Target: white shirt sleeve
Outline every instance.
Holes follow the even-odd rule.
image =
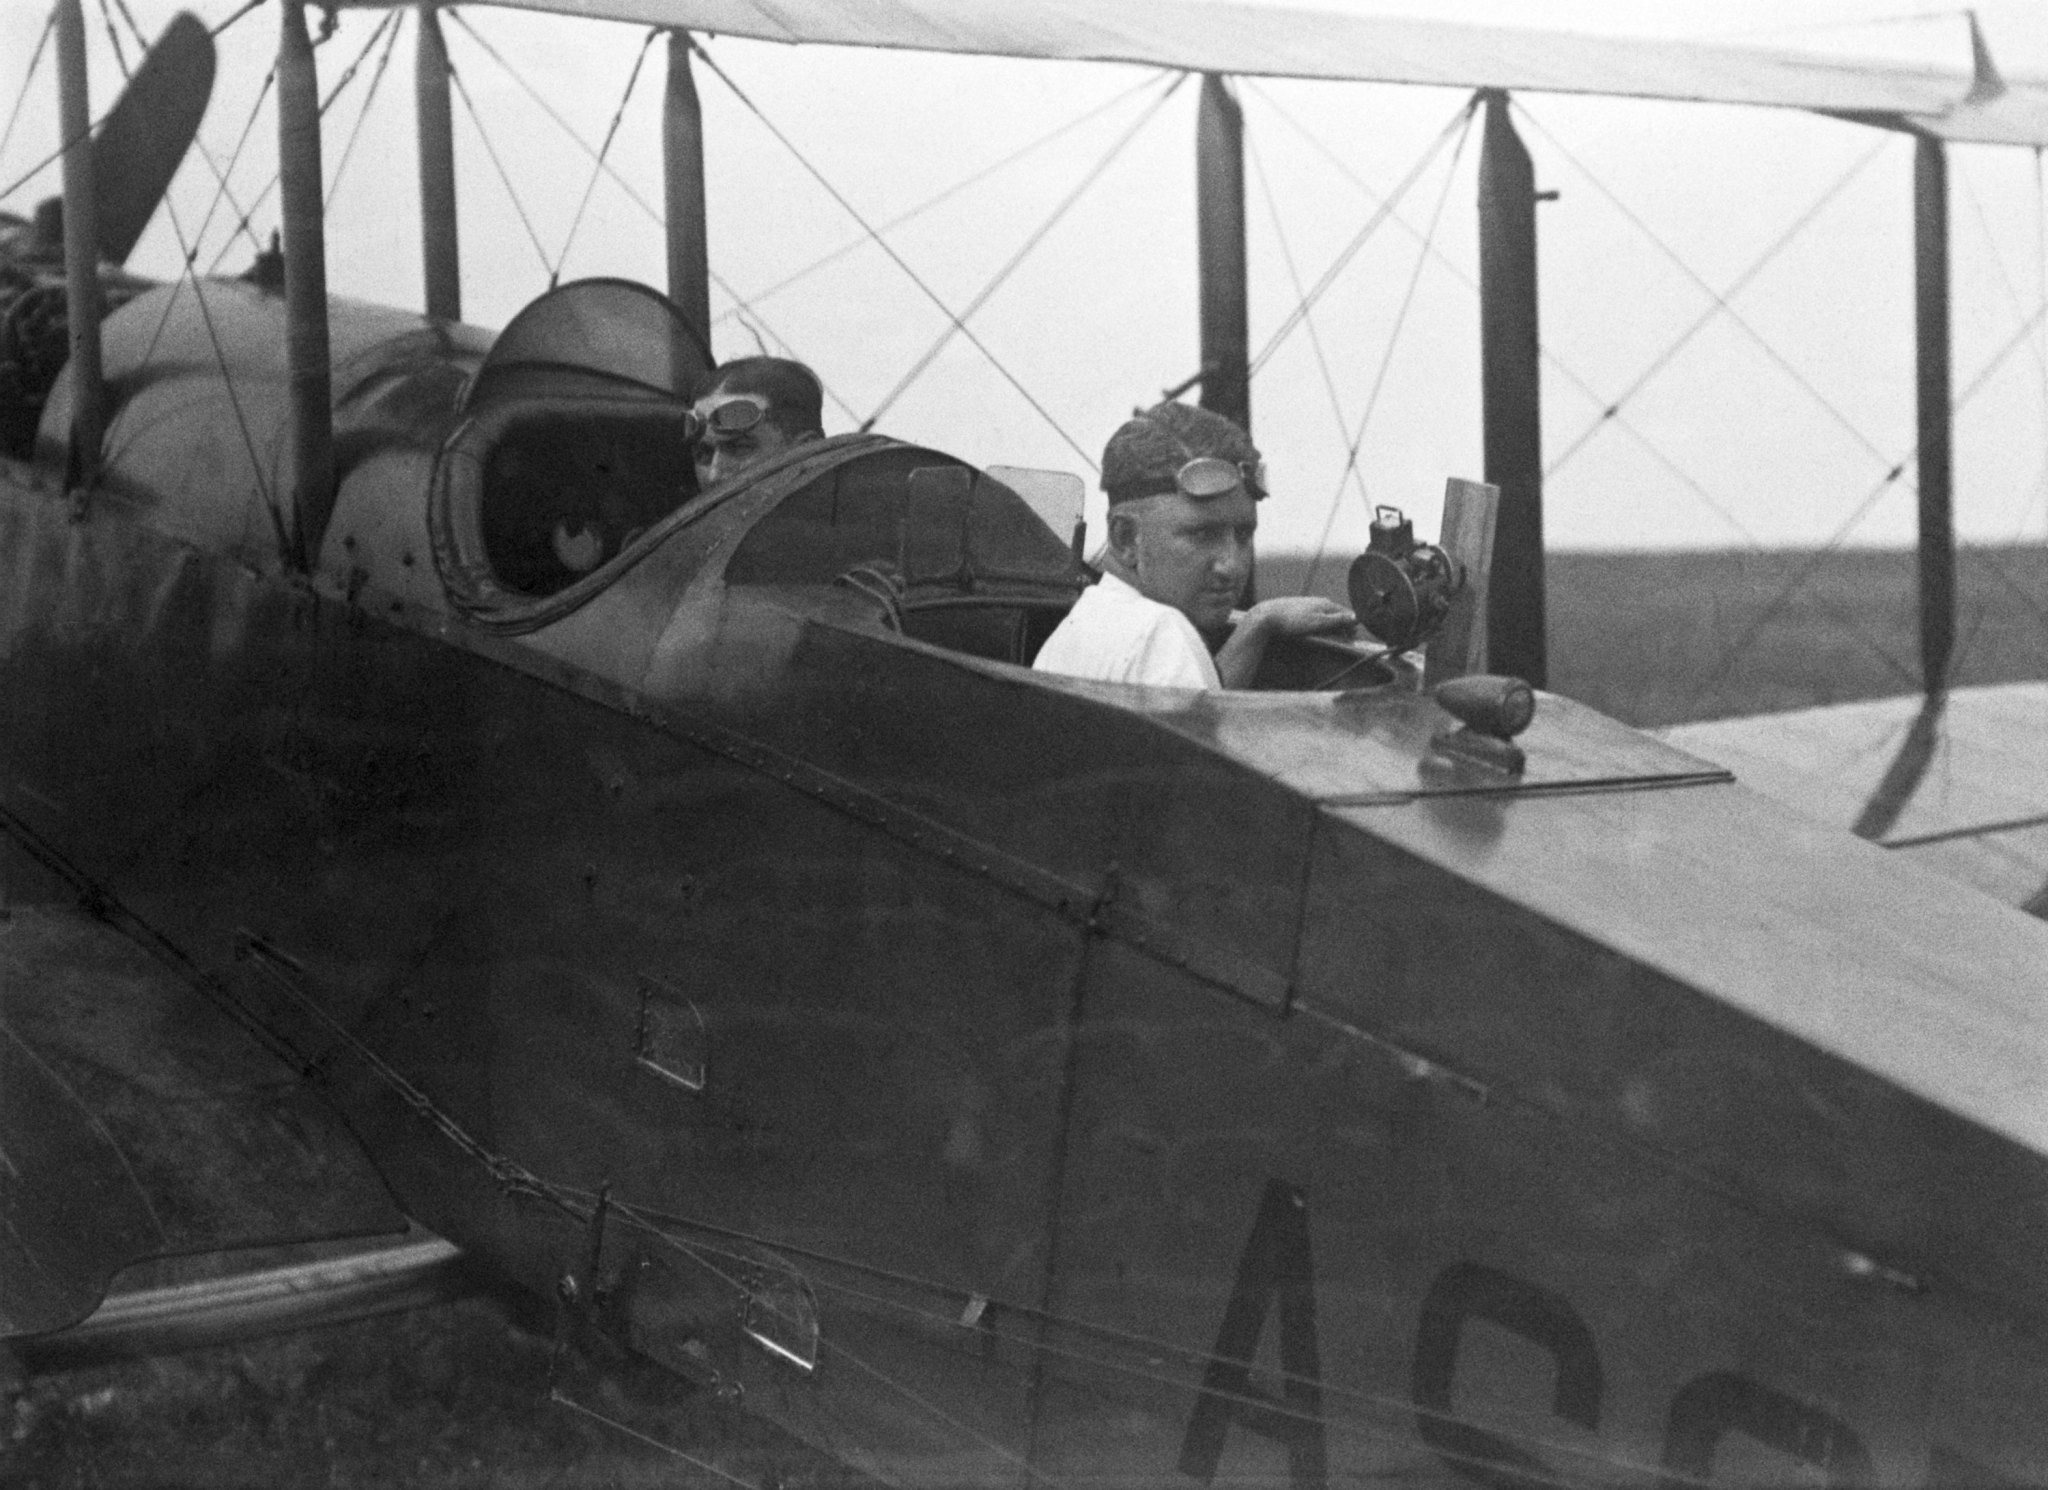
[[[1106,575],[1078,599],[1072,611],[1041,648],[1033,666],[1040,670],[1101,681],[1199,689],[1219,689],[1222,681],[1198,631],[1183,613],[1146,597],[1114,575]]]

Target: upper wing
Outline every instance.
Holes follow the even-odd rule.
[[[1125,62],[1227,74],[1579,93],[1788,107],[1907,123],[1949,140],[2048,146],[2048,81],[1999,78],[1980,42],[1976,74],[1679,40],[1585,36],[1551,31],[1186,0],[872,0],[479,0],[483,3],[787,43],[814,43],[1028,58]],[[360,5],[389,4],[393,0],[343,0]]]
[[[2048,682],[1959,689],[1934,702],[1911,696],[1681,726],[1662,733],[1673,745],[1727,765],[1744,783],[1806,814],[1830,822],[2041,917],[2048,914]]]

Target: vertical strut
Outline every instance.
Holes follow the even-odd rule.
[[[100,322],[101,313],[96,188],[90,120],[84,22],[80,0],[58,0],[56,20],[62,166],[66,292],[73,413],[66,483],[82,490],[90,487],[98,473],[105,419]]]
[[[335,496],[324,239],[323,182],[317,73],[304,19],[304,0],[281,0],[281,29],[277,76],[281,194],[286,298],[291,460],[286,482],[291,504],[288,560],[300,568],[311,568]]]
[[[1541,687],[1547,683],[1535,207],[1537,202],[1531,158],[1513,125],[1506,93],[1491,89],[1484,94],[1486,108],[1478,190],[1485,481],[1500,490],[1489,601],[1488,644],[1489,667]]]
[[[691,36],[686,31],[672,30],[668,38],[668,71],[664,102],[664,154],[669,296],[701,341],[704,354],[709,360],[710,332],[707,208],[702,115],[690,65]]]
[[[1197,200],[1200,315],[1201,407],[1227,417],[1249,431],[1247,268],[1242,110],[1219,74],[1203,75],[1197,115]]]
[[[1937,138],[1917,136],[1914,169],[1916,349],[1920,622],[1923,686],[1930,697],[1945,691],[1953,646],[1956,602],[1952,488],[1952,413],[1947,180],[1944,146]]]
[[[448,57],[437,13],[437,0],[418,0],[415,63],[415,91],[425,310],[430,318],[454,321],[461,318],[460,259]]]

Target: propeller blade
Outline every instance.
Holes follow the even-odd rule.
[[[152,48],[103,123],[95,145],[96,200],[101,259],[117,265],[125,262],[160,204],[206,110],[215,74],[215,47],[206,26],[189,13],[178,13]]]

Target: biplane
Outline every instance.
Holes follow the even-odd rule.
[[[557,1396],[626,1355],[778,1424],[864,1477],[900,1485],[1364,1483],[1998,1485],[2048,1478],[2048,1155],[2039,919],[1885,850],[2040,823],[2043,783],[2005,773],[2002,796],[1919,798],[1948,719],[1998,712],[1947,690],[1946,366],[1938,242],[1926,254],[1921,457],[1929,696],[1871,811],[1840,825],[1775,801],[1708,756],[1742,743],[1657,739],[1517,680],[1543,681],[1531,178],[1505,113],[1487,112],[1487,464],[1501,513],[1487,604],[1425,692],[1364,641],[1277,645],[1253,690],[1199,693],[1060,680],[1027,664],[1086,581],[1073,478],[988,467],[870,432],[823,438],[700,491],[687,393],[712,363],[693,95],[672,85],[670,293],[611,279],[551,289],[495,335],[460,322],[450,262],[445,66],[422,48],[426,313],[329,299],[325,287],[316,77],[301,0],[278,3],[282,252],[243,277],[151,286],[117,270],[180,155],[212,56],[197,22],[177,22],[94,138],[77,0],[54,15],[66,121],[65,209],[13,226],[0,509],[0,815],[15,873],[81,914],[16,914],[0,994],[0,1331],[25,1369],[437,1297],[456,1267],[553,1311],[565,1358]],[[1241,165],[1236,172],[1226,72],[1637,92],[1813,109],[1916,133],[1932,241],[1945,140],[2043,141],[2048,89],[2014,80],[1803,64],[1797,58],[1186,4],[564,0],[544,7],[672,27],[685,79],[691,33],[1149,63],[1204,74],[1204,403],[1245,413]],[[385,1239],[205,1286],[109,1291],[152,1258]],[[1774,785],[1797,804],[1844,769],[1820,749]]]

